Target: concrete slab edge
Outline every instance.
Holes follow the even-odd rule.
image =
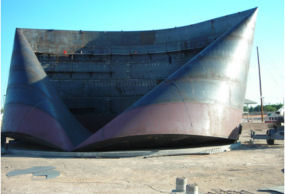
[[[233,150],[238,148],[242,144],[238,143],[226,145],[218,146],[211,146],[207,147],[189,148],[178,149],[156,150],[145,150],[123,151],[118,151],[96,152],[65,152],[49,151],[31,150],[23,149],[9,148],[7,149],[1,148],[1,155],[19,156],[42,157],[51,157],[84,158],[113,158],[136,157],[142,157],[146,158],[157,157],[167,156],[188,155],[196,155],[211,154],[225,152]]]

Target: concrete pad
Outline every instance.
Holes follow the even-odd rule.
[[[8,155],[19,156],[42,157],[56,157],[79,158],[114,158],[137,157],[143,157],[147,158],[152,157],[173,156],[182,155],[204,155],[225,152],[236,149],[240,146],[240,142],[235,144],[216,146],[198,147],[194,148],[172,149],[150,150],[145,150],[123,151],[117,151],[95,152],[67,152],[51,151],[33,150],[22,148],[17,148],[8,145],[6,149],[2,148],[2,154]]]

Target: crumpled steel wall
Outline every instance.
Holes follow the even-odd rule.
[[[30,45],[20,28],[16,32],[4,113],[2,128],[2,135],[28,139],[64,150],[76,150],[129,149],[154,147],[183,146],[223,140],[235,140],[242,114],[242,107],[245,93],[250,54],[253,39],[257,9],[252,9],[238,14],[244,18],[225,32],[161,83],[136,102],[130,107],[92,135],[72,115],[58,96],[56,91],[51,85],[32,48],[35,44]],[[228,17],[228,22],[232,25],[231,17]],[[216,24],[217,32],[220,24]],[[78,50],[78,46],[72,49]]]

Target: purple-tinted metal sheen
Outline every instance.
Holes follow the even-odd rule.
[[[100,32],[18,29],[16,31],[2,126],[2,135],[30,141],[67,151],[90,150],[111,150],[190,146],[218,142],[233,141],[238,138],[239,127],[246,88],[248,68],[254,32],[257,9],[253,9],[180,28],[147,31],[119,32]]]
[[[32,139],[37,138],[40,143],[47,145],[51,147],[59,148],[63,150],[72,150],[73,146],[66,134],[62,128],[58,121],[53,118],[48,114],[34,107],[18,104],[11,104],[6,106],[6,114],[9,115],[8,120],[5,121],[5,128],[11,129],[3,134],[9,134],[13,137],[17,137],[20,135],[24,137]],[[23,117],[20,116],[23,115]]]
[[[7,91],[2,127],[2,135],[4,136],[21,137],[25,139],[29,135],[29,139],[63,150],[70,151],[77,145],[89,136],[91,133],[79,124],[70,113],[65,106],[57,96],[57,93],[50,84],[46,75],[32,49],[20,29],[17,29],[15,36],[14,46],[10,70],[9,81]]]
[[[232,132],[237,129],[240,123],[244,98],[246,87],[246,81],[255,26],[256,11],[254,9],[251,14],[238,24],[226,32],[192,59],[171,75],[162,83],[151,91],[125,111],[81,144],[77,148],[87,147],[98,142],[120,137],[146,135],[169,134],[182,134],[187,135],[210,136],[234,139],[238,137],[231,137]],[[197,90],[203,91],[196,97]],[[203,88],[196,87],[203,83]]]
[[[107,140],[122,137],[148,135],[181,135],[204,136],[228,138],[235,128],[236,130],[241,119],[241,111],[233,108],[224,107],[223,105],[219,105],[200,103],[187,103],[181,102],[179,103],[164,103],[140,107],[124,112],[97,132],[84,142],[78,147],[88,147],[88,145]],[[201,123],[196,121],[202,121]]]

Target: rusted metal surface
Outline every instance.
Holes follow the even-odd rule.
[[[55,147],[65,150],[116,149],[130,149],[147,147],[146,143],[153,147],[184,146],[208,142],[233,140],[237,138],[242,112],[242,108],[246,87],[247,76],[255,23],[256,9],[246,11],[188,26],[170,29],[147,31],[121,32],[96,32],[18,29],[16,33],[9,80],[2,130],[3,135],[18,134],[28,135]],[[52,123],[41,128],[40,123]],[[14,125],[11,121],[15,119],[20,124]],[[26,113],[22,113],[27,109],[32,113]],[[46,115],[39,118],[35,115]],[[139,143],[135,146],[134,139]],[[19,118],[15,116],[21,112]]]
[[[171,75],[162,83],[105,126],[81,144],[78,148],[85,147],[108,139],[112,139],[120,137],[145,135],[156,134],[178,134],[208,136],[228,139],[237,139],[236,135],[232,135],[233,131],[237,130],[241,119],[242,109],[246,86],[246,76],[247,76],[251,47],[253,40],[256,13],[252,11],[253,13],[249,15],[240,23],[225,33],[179,69]]]

